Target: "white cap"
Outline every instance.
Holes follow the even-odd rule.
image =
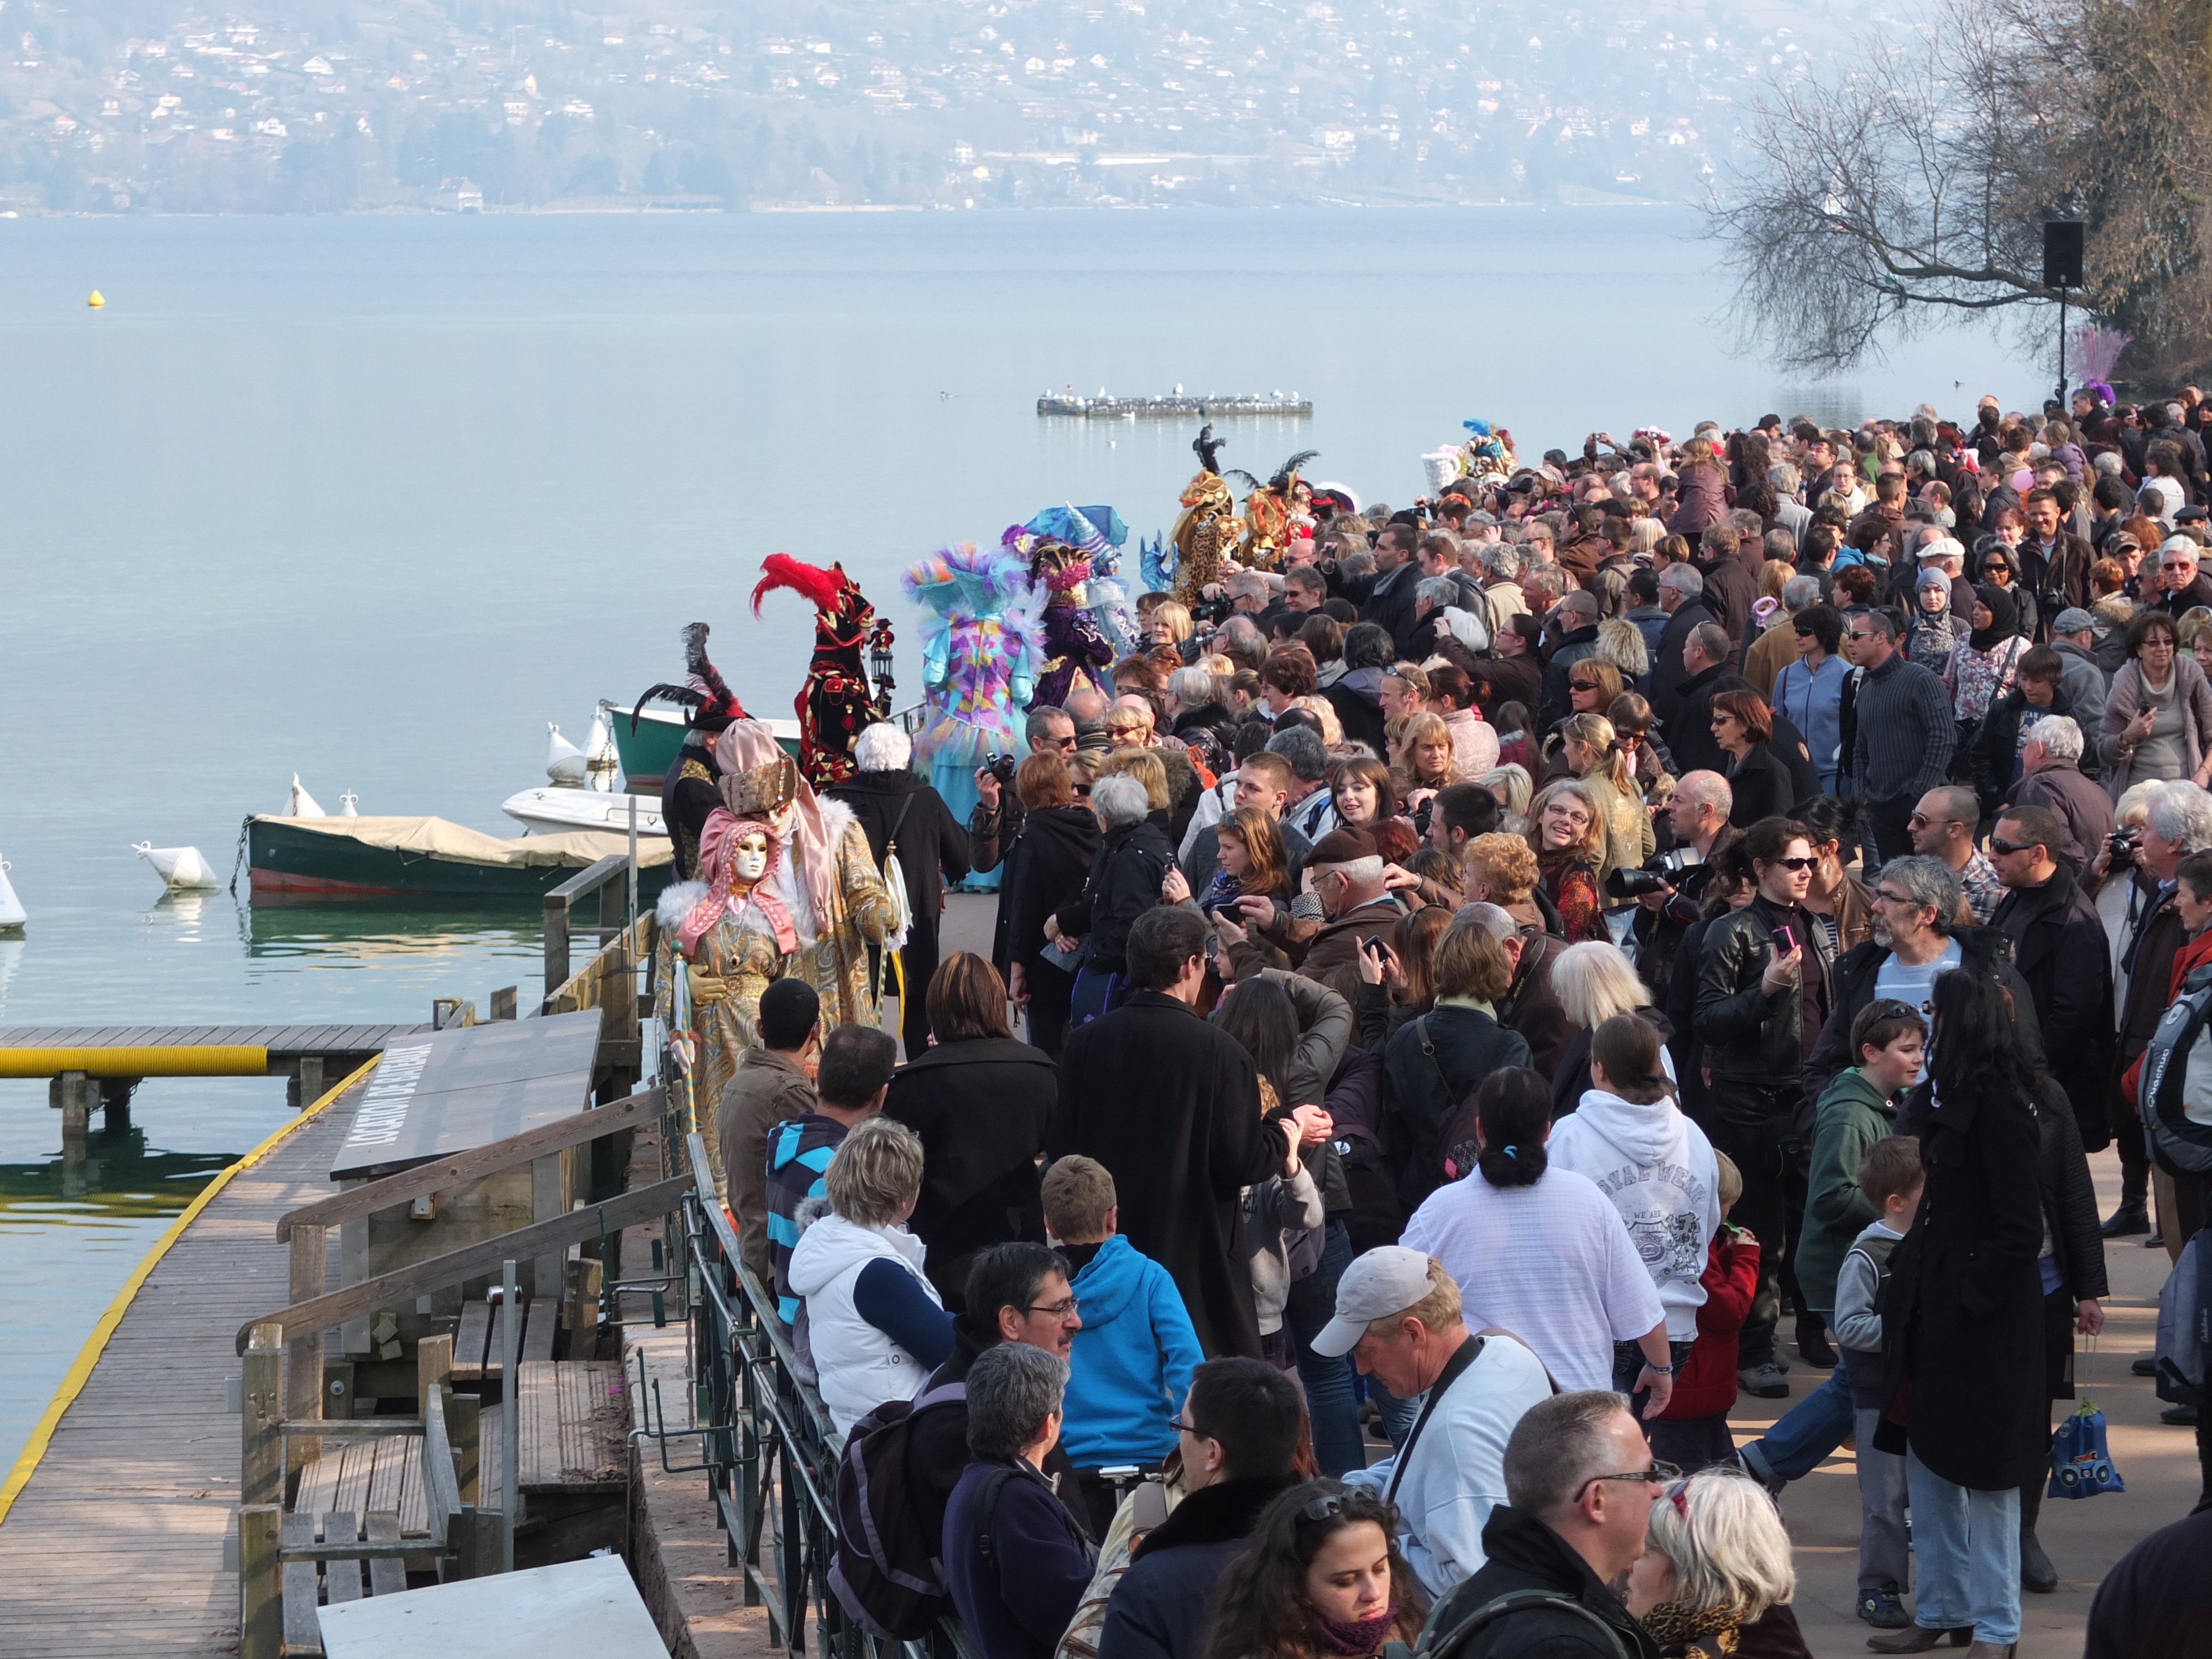
[[[1350,1353],[1373,1321],[1402,1312],[1422,1301],[1429,1294],[1428,1256],[1419,1250],[1395,1245],[1376,1247],[1359,1256],[1343,1271],[1336,1291],[1334,1316],[1310,1343],[1313,1352],[1328,1358]]]
[[[1954,537],[1936,537],[1930,539],[1921,547],[1917,556],[1920,561],[1941,558],[1958,559],[1964,562],[1966,549]]]

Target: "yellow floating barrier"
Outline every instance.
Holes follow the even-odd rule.
[[[0,1048],[0,1079],[52,1078],[75,1072],[98,1078],[267,1076],[269,1050],[262,1045],[178,1044],[122,1047],[52,1047]]]

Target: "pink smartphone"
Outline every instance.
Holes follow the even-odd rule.
[[[1772,930],[1772,939],[1778,949],[1785,955],[1797,948],[1792,930],[1785,926]]]

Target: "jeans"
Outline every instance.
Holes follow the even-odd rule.
[[[1368,1398],[1375,1403],[1382,1419],[1386,1437],[1394,1449],[1401,1449],[1418,1417],[1422,1401],[1420,1395],[1403,1400],[1393,1395],[1376,1376],[1370,1375],[1365,1380]]]
[[[1352,1258],[1347,1231],[1343,1221],[1331,1218],[1326,1225],[1323,1257],[1316,1273],[1291,1285],[1285,1310],[1285,1326],[1292,1336],[1297,1368],[1306,1396],[1316,1458],[1322,1474],[1334,1478],[1366,1465],[1364,1443],[1353,1398],[1353,1370],[1349,1355],[1330,1358],[1312,1352],[1310,1342],[1334,1316],[1337,1283]]]
[[[1862,1509],[1858,1577],[1862,1594],[1887,1589],[1903,1592],[1910,1582],[1911,1552],[1906,1527],[1906,1474],[1902,1455],[1876,1450],[1874,1443],[1882,1414],[1880,1407],[1866,1407],[1855,1413],[1858,1483]]]
[[[1854,1405],[1847,1375],[1848,1359],[1839,1352],[1839,1363],[1820,1389],[1794,1406],[1767,1433],[1741,1448],[1741,1456],[1756,1474],[1792,1480],[1804,1478],[1854,1431]]]
[[[1905,1458],[1914,1551],[1917,1567],[1916,1622],[1923,1628],[1940,1630],[1972,1626],[1975,1640],[2003,1647],[2019,1639],[2021,1624],[2020,1507],[2018,1488],[1993,1492],[1967,1489],[1937,1477],[1908,1449]]]

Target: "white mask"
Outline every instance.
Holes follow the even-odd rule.
[[[732,869],[737,878],[749,884],[757,883],[766,872],[769,862],[768,843],[763,836],[749,834],[732,851]]]

